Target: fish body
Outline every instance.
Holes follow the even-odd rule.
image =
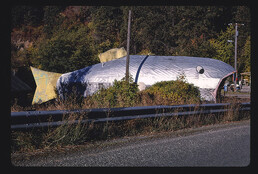
[[[188,83],[192,83],[199,88],[201,96],[204,100],[216,102],[216,98],[219,87],[225,78],[235,73],[235,69],[231,66],[219,60],[208,58],[197,57],[179,56],[132,55],[130,55],[129,71],[135,83],[139,84],[142,90],[158,82],[175,80],[181,76],[183,76]],[[126,56],[121,58],[109,61],[104,63],[100,63],[90,66],[71,72],[63,74],[57,80],[56,86],[58,93],[61,98],[65,98],[65,96],[75,90],[77,94],[86,97],[93,94],[103,87],[106,88],[112,85],[115,80],[120,80],[125,77],[126,65]]]

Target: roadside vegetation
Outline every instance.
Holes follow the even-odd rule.
[[[205,125],[231,121],[238,121],[249,118],[249,114],[242,114],[237,111],[237,103],[232,108],[233,110],[225,114],[219,115],[212,114],[203,116],[203,115],[165,117],[145,119],[138,119],[126,121],[99,123],[88,123],[72,125],[70,124],[59,126],[55,128],[39,129],[35,129],[27,131],[11,131],[11,148],[12,154],[20,154],[18,153],[32,154],[43,151],[52,149],[59,150],[68,146],[81,145],[99,141],[130,136],[151,134],[159,132],[174,131],[181,129],[199,127]],[[157,83],[143,91],[138,91],[137,85],[131,82],[127,83],[124,79],[120,81],[115,81],[114,85],[106,89],[102,89],[90,97],[85,99],[71,98],[67,100],[57,100],[44,105],[38,105],[36,109],[39,110],[54,110],[79,109],[111,107],[118,107],[141,106],[165,104],[173,105],[180,104],[200,104],[201,102],[200,94],[198,88],[184,81],[184,78],[180,77],[175,81],[166,81]],[[81,114],[72,114],[63,118],[64,121],[72,121],[77,120],[81,121],[85,115]],[[21,108],[13,106],[11,110],[20,110]]]
[[[126,82],[124,78],[119,81],[115,80],[112,86],[108,88],[103,88],[98,91],[94,94],[85,98],[81,97],[80,99],[76,94],[75,90],[73,94],[68,95],[66,101],[59,98],[53,100],[42,104],[37,104],[25,107],[22,107],[16,104],[11,106],[11,111],[13,112],[29,110],[64,110],[79,109],[102,108],[127,107],[141,106],[162,105],[196,104],[200,104],[202,101],[200,95],[199,89],[195,86],[186,82],[184,76],[180,76],[174,81],[165,81],[159,82],[149,87],[142,91],[139,91],[137,84],[133,82],[133,80],[131,77],[129,82]]]
[[[43,70],[61,73],[65,73],[99,63],[98,54],[113,48],[126,47],[128,13],[129,7],[125,6],[118,7],[104,6],[13,6],[11,10],[11,69],[14,74],[33,88],[34,81],[29,67],[32,66]],[[234,45],[226,41],[234,38],[234,26],[227,23],[245,23],[245,26],[239,27],[238,48],[238,72],[250,72],[251,43],[250,16],[250,8],[245,6],[135,6],[132,9],[131,38],[130,54],[139,55],[151,54],[158,55],[209,57],[221,60],[233,66]],[[230,121],[237,121],[249,118],[249,115],[242,115],[237,112],[237,104],[233,111],[222,115],[216,115],[183,117],[159,118],[124,121],[116,123],[111,122],[96,124],[63,125],[56,128],[40,129],[25,132],[11,131],[11,149],[12,153],[41,151],[45,149],[61,148],[66,146],[83,144],[98,140],[105,140],[120,137],[166,131],[175,131],[179,129],[196,127],[204,125]],[[61,110],[141,106],[158,105],[197,104],[202,102],[199,91],[196,87],[179,78],[175,81],[165,82],[160,82],[145,90],[139,92],[137,85],[131,82],[115,81],[113,86],[107,89],[102,89],[91,97],[78,99],[72,95],[65,101],[59,99],[50,101],[39,105],[27,106],[19,106],[17,100],[11,107],[11,111],[40,110]],[[82,115],[76,114],[64,118],[64,120],[82,119]],[[230,102],[236,103],[236,99],[229,98]],[[28,99],[33,97],[32,91]]]
[[[131,136],[148,135],[164,132],[173,132],[182,129],[196,128],[202,126],[228,122],[246,120],[250,119],[250,113],[246,113],[238,112],[238,105],[236,104],[232,106],[232,110],[224,114],[214,114],[204,115],[200,114],[196,115],[188,116],[161,117],[145,119],[139,119],[116,122],[94,123],[86,123],[73,125],[69,124],[60,126],[55,128],[40,129],[36,129],[28,131],[11,131],[11,151],[12,155],[16,156],[22,155],[22,158],[40,154],[43,152],[51,152],[62,151],[62,149],[70,148],[74,146],[91,144],[95,142],[107,141],[113,139]],[[64,119],[67,121],[81,120],[83,116],[79,114],[74,114]]]
[[[48,71],[62,73],[73,71],[99,62],[98,54],[113,48],[123,47],[126,48],[127,28],[128,13],[129,7],[127,6],[114,7],[110,6],[12,6],[11,13],[11,69],[17,69],[32,66]],[[238,72],[250,72],[250,49],[251,51],[250,8],[247,6],[131,6],[132,13],[130,53],[135,55],[151,53],[157,55],[191,56],[215,58],[233,66],[234,48],[233,44],[226,41],[234,39],[234,26],[227,23],[244,23],[245,25],[238,28],[239,33],[238,42]]]
[[[165,81],[159,82],[155,84],[143,91],[139,93],[141,102],[142,103],[149,105],[170,105],[189,104],[197,104],[201,103],[201,100],[200,93],[199,89],[192,84],[187,83],[185,80],[184,76],[180,76],[177,80],[173,81]]]

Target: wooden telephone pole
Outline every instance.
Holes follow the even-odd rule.
[[[131,10],[129,10],[128,24],[128,28],[127,41],[127,51],[126,66],[126,82],[129,82],[129,63],[130,55],[129,57],[130,42],[130,33],[131,19]]]
[[[245,24],[241,24],[235,23],[235,55],[234,59],[235,57],[234,67],[236,71],[235,76],[234,85],[234,89],[236,92],[236,85],[238,78],[237,72],[238,74],[237,69],[237,38],[239,34],[238,33],[238,25],[243,25]],[[229,24],[227,25],[234,25],[231,23]]]

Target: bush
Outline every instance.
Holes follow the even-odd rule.
[[[138,85],[132,82],[132,78],[131,77],[130,82],[126,82],[124,78],[120,81],[115,80],[112,87],[106,88],[108,89],[103,88],[92,96],[87,98],[87,102],[89,102],[93,103],[93,106],[101,108],[106,107],[112,108],[113,107],[128,107],[135,106],[138,102]]]
[[[159,82],[148,88],[140,93],[140,100],[143,105],[172,105],[183,104],[200,103],[201,101],[199,89],[192,84],[190,84],[184,81],[184,79],[178,79],[175,81],[165,81]]]
[[[103,88],[92,96],[87,98],[85,102],[91,108],[101,108],[124,107],[142,106],[157,105],[172,105],[185,104],[200,103],[201,99],[199,89],[192,84],[185,82],[184,78],[180,77],[175,81],[165,81],[159,82],[150,87],[143,91],[139,92],[138,85],[132,82],[132,77],[129,83],[123,79],[120,81],[115,81],[113,85],[106,89]]]

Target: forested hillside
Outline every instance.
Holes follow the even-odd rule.
[[[12,31],[11,36],[11,68],[15,69],[32,66],[48,71],[63,73],[76,70],[99,62],[98,54],[113,48],[122,47],[126,48],[127,30],[128,10],[132,9],[131,39],[130,54],[144,54],[189,56],[208,57],[218,59],[230,64],[234,67],[234,43],[227,42],[230,40],[234,41],[235,29],[233,25],[227,25],[230,23],[243,23],[244,26],[238,26],[238,73],[250,71],[250,49],[251,43],[250,22],[250,11],[249,7],[243,6],[234,6],[230,7],[218,6],[135,6],[130,7],[92,6],[14,6],[11,13],[12,17],[11,26]]]

